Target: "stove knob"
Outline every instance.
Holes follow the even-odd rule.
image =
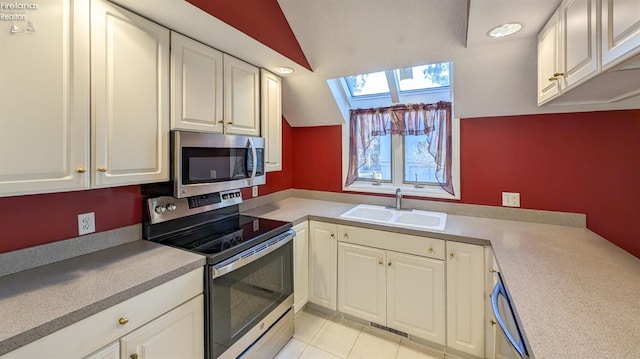
[[[160,206],[156,206],[154,210],[157,214],[161,214],[165,212],[166,209],[165,206],[161,205]]]
[[[166,206],[166,210],[170,212],[173,211],[174,211],[178,208],[177,207],[175,204],[171,203]]]

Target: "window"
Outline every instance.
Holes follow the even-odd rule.
[[[345,170],[345,190],[363,192],[394,193],[396,188],[401,188],[404,193],[409,195],[441,198],[459,198],[459,121],[451,117],[451,63],[446,62],[354,75],[332,80],[341,91],[342,98],[347,100],[350,116],[358,115],[356,128],[363,126],[367,129],[351,128],[351,120],[344,133],[343,166]],[[448,106],[448,124],[433,129],[411,128],[413,122],[438,123],[445,120],[438,111]],[[448,141],[442,142],[434,131],[442,131],[441,136],[449,136]],[[355,168],[351,168],[350,161],[356,163]]]

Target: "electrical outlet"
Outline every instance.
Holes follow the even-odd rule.
[[[78,215],[78,231],[79,235],[82,235],[95,232],[95,215],[94,211],[89,213],[81,214]]]
[[[502,192],[502,206],[509,207],[520,207],[520,193],[504,192]]]
[[[258,186],[253,186],[252,189],[252,197],[257,197],[258,195]]]

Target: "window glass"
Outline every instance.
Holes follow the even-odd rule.
[[[449,86],[449,62],[440,63],[417,66],[394,70],[396,78],[397,76],[400,91],[410,91]]]
[[[435,173],[436,169],[436,165],[434,157],[429,153],[428,148],[429,145],[426,139],[427,135],[417,135],[413,136],[404,136],[404,183],[413,184],[437,184]]]
[[[358,180],[368,181],[391,182],[391,135],[389,134],[383,136],[374,136],[366,152],[358,140],[358,162],[359,166],[358,173]]]
[[[362,96],[386,93],[389,93],[389,89],[385,71],[377,72],[344,77],[351,94],[351,96]]]

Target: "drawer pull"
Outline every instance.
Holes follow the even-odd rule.
[[[130,359],[138,359],[138,354],[136,353],[134,353],[130,355]]]
[[[332,232],[330,235],[331,238],[334,238],[335,236],[334,232],[333,234]]]
[[[454,252],[450,252],[449,256],[452,260],[454,257]]]
[[[344,233],[344,237],[348,239],[349,237],[348,233]]]
[[[491,321],[490,319],[490,325],[494,326],[495,325],[498,323],[492,319]]]
[[[392,264],[392,263],[390,260],[388,263],[388,266],[391,266]]]
[[[429,253],[433,253],[434,251],[433,247],[431,247],[433,246],[429,247]]]
[[[491,268],[489,270],[490,273],[497,273],[497,271],[495,269]]]
[[[80,167],[81,168],[77,168],[76,171],[78,173],[85,173],[86,171],[84,168]]]
[[[122,318],[119,318],[118,323],[121,325],[126,325],[129,321],[129,319],[124,317],[120,317]]]
[[[378,262],[381,266],[383,264],[383,260],[380,259]]]
[[[107,169],[103,167],[99,167],[101,168],[97,168],[98,173],[99,172],[103,172],[101,173],[107,172]]]

